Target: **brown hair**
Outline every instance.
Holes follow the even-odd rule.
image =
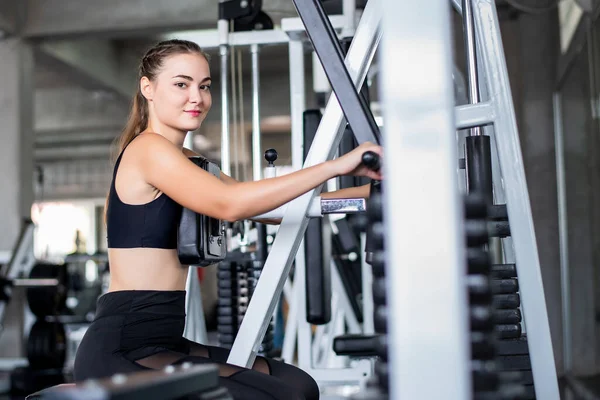
[[[209,55],[204,52],[196,43],[184,40],[175,39],[164,41],[158,43],[148,50],[142,59],[138,69],[138,82],[144,76],[153,81],[156,77],[164,63],[165,59],[173,55],[189,53],[197,53],[205,57],[208,62],[210,60]],[[137,91],[134,97],[127,122],[121,134],[116,141],[115,155],[113,153],[113,162],[118,156],[133,139],[147,128],[148,120],[148,106],[147,101],[138,87]]]
[[[145,77],[152,81],[156,78],[167,58],[174,55],[190,53],[196,53],[204,56],[207,61],[211,61],[209,55],[202,50],[196,43],[189,41],[176,39],[159,42],[148,50],[143,57],[138,68],[138,86],[140,78]],[[147,99],[142,95],[139,85],[133,98],[131,107],[127,122],[122,132],[116,139],[113,148],[112,160],[113,164],[126,147],[142,132],[147,128],[149,115]],[[108,205],[108,195],[105,204],[105,223],[106,221],[106,212]]]

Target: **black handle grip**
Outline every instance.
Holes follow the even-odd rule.
[[[370,151],[366,151],[362,156],[362,163],[368,168],[374,171],[379,171],[381,167],[380,161],[380,157],[377,153]]]

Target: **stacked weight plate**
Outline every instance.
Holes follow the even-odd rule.
[[[218,326],[217,330],[220,345],[229,348],[231,347],[238,331],[249,302],[248,275],[245,253],[232,253],[228,255],[227,259],[219,263],[218,272],[218,306],[217,310]]]
[[[470,333],[474,398],[480,398],[486,395],[491,398],[497,392],[499,376],[495,360],[496,354],[496,342],[494,318],[494,309],[492,301],[491,268],[490,259],[486,247],[488,243],[487,218],[487,210],[486,203],[476,196],[471,195],[466,198],[465,205],[465,225],[467,249],[467,286],[469,297]]]
[[[218,304],[217,313],[218,323],[217,327],[219,344],[224,347],[231,348],[238,332],[262,270],[263,263],[256,260],[253,253],[230,252],[225,260],[218,264]],[[273,348],[273,329],[272,322],[266,333],[259,351],[261,355],[269,356]]]
[[[373,254],[372,264],[373,270],[373,289],[374,311],[374,325],[376,333],[380,333],[377,349],[377,353],[378,359],[375,363],[375,376],[382,398],[387,397],[389,386],[388,352],[387,345],[387,306],[385,272],[384,235],[383,214],[383,206],[381,193],[376,193],[370,198],[368,211],[369,223],[367,234],[373,242],[372,246]]]
[[[526,335],[522,335],[522,317],[520,309],[520,298],[516,264],[495,264],[491,269],[493,300],[495,312],[496,331],[498,335],[497,350],[497,360],[499,369],[508,375],[512,374],[520,377],[519,383],[524,391],[519,398],[528,400],[535,399],[532,372]],[[496,226],[501,224],[508,227],[508,218],[505,206],[493,206],[487,220]],[[510,229],[493,229],[492,231],[505,231],[501,237],[510,236]]]
[[[488,251],[489,236],[500,230],[495,226],[491,226],[489,210],[484,201],[475,195],[468,195],[465,206],[468,273],[467,278],[470,308],[472,365],[474,398],[484,400],[490,399],[506,400],[527,399],[527,389],[523,384],[522,374],[515,369],[505,368],[503,364],[503,352],[508,351],[503,344],[518,338],[521,334],[518,289],[514,265],[492,265]]]
[[[374,186],[371,191],[371,195],[367,208],[368,222],[366,251],[370,253],[367,257],[372,267],[373,275],[374,328],[376,333],[380,334],[376,340],[376,352],[377,358],[375,362],[373,379],[368,381],[365,389],[358,394],[352,396],[352,400],[384,400],[388,399],[389,381],[387,327],[387,311],[385,261],[382,196],[380,191],[381,187]]]

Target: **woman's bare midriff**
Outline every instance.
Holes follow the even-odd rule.
[[[188,271],[188,267],[180,265],[176,249],[134,248],[132,249],[108,249],[110,272],[110,282],[108,291],[133,290],[162,290],[166,291],[185,290]]]

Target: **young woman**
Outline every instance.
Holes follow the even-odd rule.
[[[227,387],[235,399],[319,399],[319,391],[315,381],[306,373],[291,365],[259,357],[251,370],[227,364],[228,350],[194,343],[182,337],[185,321],[185,288],[188,268],[179,263],[177,251],[177,225],[183,207],[216,218],[229,221],[243,220],[273,210],[338,175],[351,174],[379,179],[380,175],[361,166],[361,155],[369,150],[382,154],[381,147],[366,143],[345,156],[288,175],[256,182],[238,182],[223,174],[219,180],[187,160],[192,153],[182,147],[186,133],[198,129],[211,107],[211,82],[208,58],[195,43],[173,40],[159,43],[148,51],[142,60],[139,73],[139,86],[128,121],[120,140],[119,152],[107,201],[106,224],[111,271],[109,291],[99,298],[96,316],[80,344],[76,357],[74,371],[76,381],[150,369],[158,369],[187,362],[219,364],[221,385]],[[339,191],[340,197],[368,196],[366,187]]]

